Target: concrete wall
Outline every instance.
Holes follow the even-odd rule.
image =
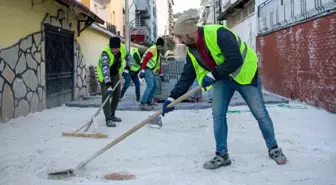
[[[163,36],[165,33],[165,29],[167,25],[167,29],[166,34],[168,34],[168,20],[169,16],[168,11],[168,0],[156,0],[157,9],[156,7],[157,13],[157,35],[159,36]]]
[[[36,4],[32,7],[30,1],[13,0],[9,1],[1,0],[0,13],[0,21],[4,26],[0,30],[1,39],[0,48],[0,121],[6,122],[10,119],[25,116],[30,113],[43,110],[46,106],[46,89],[45,68],[46,62],[44,56],[44,32],[43,23],[48,23],[64,29],[75,31],[74,52],[75,78],[74,87],[74,98],[76,99],[81,95],[86,95],[86,79],[85,60],[81,52],[80,46],[76,40],[77,36],[75,28],[77,28],[75,15],[70,13],[66,14],[67,10],[62,6],[54,1],[47,1],[42,4]]]
[[[90,7],[89,5],[90,10],[96,14],[98,16],[104,20],[104,21],[111,22],[111,15],[110,17],[111,9],[110,4],[104,5],[102,5],[98,3],[94,0],[90,0]]]
[[[294,25],[308,18],[321,15],[322,13],[327,12],[336,8],[336,0],[299,0],[301,1],[295,0],[256,0],[256,4],[259,11],[259,33],[266,33],[271,32],[275,30],[283,28],[285,26]]]
[[[78,41],[81,46],[82,52],[85,57],[86,61],[86,65],[89,66],[91,65],[96,66],[99,58],[103,49],[109,42],[109,40],[110,36],[107,35],[90,27],[88,29],[81,33],[81,35],[78,39]]]
[[[114,23],[112,18],[111,22],[112,24],[116,25],[117,29],[117,31],[120,31],[121,36],[124,36],[125,32],[124,34],[123,28],[124,24],[123,19],[123,0],[111,0],[110,7],[111,13],[111,15],[114,10],[116,16],[114,20],[116,21]]]
[[[254,49],[256,49],[256,45],[257,27],[256,14],[254,13],[242,21],[238,24],[231,28],[231,30],[237,33],[242,40],[243,40]]]
[[[321,107],[332,112],[336,112],[336,57],[335,53],[336,49],[336,12],[329,15],[312,20],[265,35],[262,35],[257,38],[257,51],[259,59],[260,72],[262,76],[264,88],[270,91],[290,98],[299,100],[315,106]]]

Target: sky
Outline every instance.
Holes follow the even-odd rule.
[[[200,8],[200,0],[174,0],[173,13],[184,12],[182,11],[187,10],[191,8]]]

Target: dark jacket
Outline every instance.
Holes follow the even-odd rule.
[[[242,55],[241,55],[239,46],[234,34],[228,30],[223,27],[218,29],[217,34],[217,43],[225,57],[225,62],[221,64],[216,66],[214,70],[211,71],[216,80],[221,80],[226,79],[231,77],[228,75],[237,70],[243,63]],[[196,73],[190,58],[187,53],[186,59],[186,63],[184,67],[183,71],[179,80],[171,92],[170,97],[176,99],[186,93],[196,78]],[[203,60],[197,50],[196,46],[194,47],[189,47],[189,51],[194,55],[199,64],[204,68],[210,71],[209,67],[207,65]],[[202,27],[200,27],[200,31],[204,41],[204,31]],[[251,84],[256,85],[256,74]],[[210,53],[207,48],[202,48],[207,50],[209,54]]]

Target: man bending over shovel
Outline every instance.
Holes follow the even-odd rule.
[[[113,92],[113,87],[119,82],[120,76],[123,72],[124,68],[126,64],[125,60],[131,60],[128,55],[125,46],[121,45],[121,41],[119,37],[111,37],[109,43],[109,45],[105,46],[99,59],[97,67],[97,72],[101,87],[102,97],[102,102],[104,102],[108,95],[112,95],[112,100],[110,104],[109,100],[104,106],[103,109],[105,117],[106,122],[106,126],[111,127],[116,127],[115,122],[121,122],[122,120],[114,115],[115,114],[120,98],[120,82]],[[131,63],[130,61],[126,63]]]
[[[268,156],[278,164],[285,164],[286,158],[281,149],[278,147],[274,132],[273,124],[264,104],[260,85],[261,83],[258,74],[258,60],[255,51],[250,47],[235,33],[223,25],[207,25],[200,27],[196,27],[197,20],[190,16],[184,15],[179,17],[174,27],[174,35],[183,43],[187,45],[187,53],[186,64],[179,80],[171,92],[170,97],[166,99],[163,105],[163,111],[162,115],[174,110],[174,108],[166,108],[170,103],[188,91],[194,81],[195,77],[206,91],[211,85],[213,89],[213,101],[212,105],[213,125],[216,144],[215,158],[204,163],[204,169],[214,169],[231,164],[228,153],[227,140],[228,129],[226,115],[231,98],[236,90],[240,93],[247,104],[256,120],[258,121],[260,129],[268,149]]]

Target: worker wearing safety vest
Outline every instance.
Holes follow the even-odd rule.
[[[179,80],[172,90],[170,95],[163,104],[163,116],[167,113],[174,110],[174,108],[168,108],[167,105],[188,91],[188,90],[196,78],[203,89],[207,89],[212,86],[213,92],[212,112],[214,125],[213,125],[216,144],[216,149],[214,158],[204,163],[203,167],[206,169],[214,169],[231,164],[228,153],[227,142],[228,129],[226,115],[231,98],[236,90],[240,93],[247,104],[258,123],[267,147],[269,157],[274,160],[277,164],[282,164],[286,163],[286,158],[282,151],[279,147],[275,138],[273,123],[264,104],[262,91],[260,86],[261,84],[258,74],[258,60],[255,51],[235,33],[223,25],[207,25],[200,27],[196,25],[197,19],[188,15],[184,15],[179,17],[174,26],[174,34],[178,40],[187,45],[187,51],[186,64]],[[246,160],[249,161],[249,155],[246,155]]]
[[[98,78],[100,82],[102,97],[102,102],[104,102],[108,95],[112,95],[112,99],[111,104],[109,100],[104,106],[103,110],[105,117],[106,122],[106,126],[111,127],[116,127],[115,122],[121,122],[122,120],[114,115],[115,114],[120,98],[120,83],[113,92],[113,87],[117,84],[120,79],[120,74],[125,73],[124,69],[127,65],[125,60],[129,63],[131,62],[124,45],[121,45],[121,41],[119,37],[112,37],[109,41],[109,45],[104,47],[99,59],[97,67],[97,72]]]
[[[161,64],[161,59],[160,55],[164,45],[164,41],[162,38],[158,38],[155,45],[154,45],[147,49],[142,59],[142,64],[141,68],[142,68],[140,75],[140,78],[144,78],[146,82],[147,86],[142,97],[141,101],[140,106],[142,110],[153,110],[154,108],[152,107],[153,103],[153,98],[156,90],[157,84],[155,77],[155,74],[160,74],[161,79],[162,81],[164,80],[162,75]]]
[[[134,83],[135,87],[136,101],[140,101],[140,82],[138,76],[138,74],[141,68],[141,61],[142,55],[138,48],[134,48],[131,53],[132,60],[132,64],[131,67],[127,66],[126,66],[123,74],[125,81],[125,82],[121,91],[121,96],[120,98],[122,99],[126,91],[130,85],[131,79]]]

